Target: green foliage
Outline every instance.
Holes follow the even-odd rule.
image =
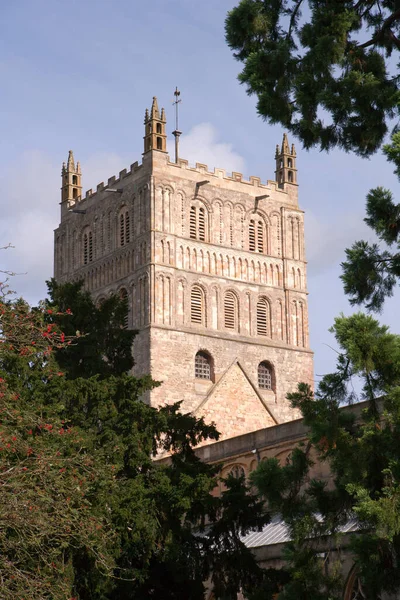
[[[68,336],[74,336],[74,343],[59,349],[57,357],[60,367],[64,369],[68,378],[89,377],[96,375],[106,377],[112,374],[116,376],[127,372],[133,367],[132,344],[136,332],[125,329],[125,320],[127,316],[128,308],[127,300],[114,295],[110,296],[103,301],[97,308],[89,292],[83,290],[83,281],[60,285],[53,279],[48,282],[49,299],[44,302],[43,307],[49,323],[55,323]]]
[[[244,65],[238,81],[246,85],[248,93],[258,96],[257,111],[270,123],[279,123],[299,137],[306,148],[318,145],[325,151],[337,146],[365,157],[379,149],[387,130],[387,121],[398,113],[399,93],[397,79],[388,73],[388,57],[399,48],[400,12],[396,1],[365,0],[316,2],[312,0],[241,0],[236,8],[229,12],[226,21],[226,39],[236,58]]]
[[[46,324],[42,311],[31,311],[24,301],[8,302],[4,300],[0,302],[1,325],[0,338],[0,570],[2,599],[63,600],[71,597],[74,586],[74,556],[83,550],[96,570],[111,577],[115,566],[113,551],[115,537],[109,514],[101,509],[102,497],[114,493],[115,483],[111,467],[100,449],[95,453],[89,452],[91,441],[86,432],[66,419],[64,406],[57,392],[62,386],[63,377],[54,359],[54,349],[64,346],[63,336],[52,327]]]
[[[350,296],[350,301],[353,305],[364,303],[369,310],[380,311],[386,298],[392,296],[399,280],[400,274],[400,204],[396,204],[390,191],[379,186],[368,193],[366,209],[367,216],[364,220],[380,240],[381,244],[358,241],[351,248],[346,250],[346,261],[342,263],[343,273],[341,277],[344,284],[345,293]],[[396,165],[395,173],[400,177],[400,133],[395,133],[392,137],[391,143],[384,146],[384,152],[389,160]]]
[[[359,313],[348,317],[338,316],[332,329],[340,349],[335,373],[324,377],[314,395],[308,385],[300,384],[297,392],[289,395],[293,407],[299,408],[309,429],[306,445],[295,449],[285,465],[280,465],[275,458],[264,461],[251,476],[251,482],[265,500],[267,509],[274,516],[279,515],[285,523],[291,540],[285,551],[286,566],[284,570],[287,580],[280,583],[279,599],[294,600],[299,598],[338,599],[342,597],[341,556],[334,551],[345,545],[341,530],[352,518],[357,525],[358,533],[351,536],[347,544],[355,559],[367,598],[373,599],[384,592],[397,594],[400,589],[400,493],[400,336],[391,333],[370,316]],[[352,381],[355,376],[361,380],[363,397],[367,402],[361,409],[355,405],[351,411],[342,407],[353,400]],[[329,466],[333,485],[328,485],[327,479],[312,477],[312,468],[315,462]]]
[[[241,541],[240,535],[253,528],[261,528],[268,519],[260,502],[241,480],[227,479],[225,492],[220,499],[212,493],[219,480],[219,466],[205,464],[198,459],[193,448],[204,440],[218,440],[216,428],[193,416],[179,413],[179,404],[154,409],[142,401],[143,395],[156,384],[149,377],[135,378],[122,371],[132,366],[131,352],[132,334],[124,329],[126,305],[113,297],[97,308],[80,284],[60,285],[50,282],[51,299],[32,311],[22,300],[0,303],[1,324],[0,365],[0,575],[2,579],[2,598],[26,599],[137,600],[150,598],[203,600],[206,580],[213,582],[217,597],[231,597],[242,587],[254,585],[263,577],[253,557]]]

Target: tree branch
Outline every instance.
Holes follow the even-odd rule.
[[[400,9],[398,9],[384,21],[380,30],[368,41],[364,43],[356,46],[359,48],[365,48],[375,44],[383,38],[387,30],[393,35],[390,28],[392,24],[400,19]]]
[[[287,41],[290,37],[291,33],[295,20],[297,14],[303,2],[303,0],[298,0],[297,4],[292,13],[289,26],[288,31],[286,38]]]

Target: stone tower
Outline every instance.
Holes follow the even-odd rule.
[[[228,174],[218,167],[211,171],[203,163],[191,168],[186,160],[171,162],[166,151],[165,111],[159,111],[155,97],[150,112],[146,110],[143,161],[135,164],[80,197],[80,173],[71,199],[69,186],[62,194],[61,224],[55,232],[55,277],[58,281],[83,280],[97,302],[112,292],[129,297],[129,326],[139,331],[134,343],[135,375],[147,374],[164,383],[144,399],[155,406],[182,400],[182,410],[205,416],[208,421],[214,421],[225,439],[296,418],[285,397],[301,380],[313,384],[313,357],[309,347],[303,213],[299,208],[295,149],[289,147],[286,135],[276,154],[276,179],[262,184],[259,177],[243,178],[241,173]],[[71,166],[63,167],[63,178],[73,172],[73,156]]]

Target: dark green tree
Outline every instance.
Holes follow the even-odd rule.
[[[398,284],[400,276],[400,204],[395,202],[392,192],[379,186],[368,193],[366,207],[367,216],[364,220],[379,239],[379,243],[369,243],[365,241],[358,241],[350,248],[346,250],[346,261],[342,263],[343,272],[342,276],[345,292],[349,295],[351,304],[365,304],[367,309],[378,311],[382,309],[385,299],[392,295]],[[392,136],[391,143],[384,146],[383,150],[388,160],[394,163],[396,176],[400,177],[400,133],[396,133]]]
[[[211,494],[218,482],[219,466],[203,464],[195,454],[194,447],[203,440],[218,440],[217,430],[202,420],[179,412],[179,404],[156,409],[149,406],[141,400],[145,392],[157,384],[148,377],[136,378],[122,372],[121,364],[132,367],[131,350],[133,333],[124,329],[127,306],[114,296],[97,308],[80,283],[60,285],[50,282],[50,297],[43,309],[50,326],[79,337],[56,352],[59,368],[65,374],[61,385],[53,393],[64,408],[68,422],[84,431],[91,441],[90,454],[106,456],[114,475],[114,490],[102,489],[96,499],[110,517],[115,537],[115,566],[113,579],[96,569],[92,559],[82,550],[74,556],[75,590],[80,600],[161,598],[165,599],[202,600],[205,592],[204,583],[211,577],[217,597],[233,597],[240,588],[260,580],[261,571],[239,537],[248,530],[261,527],[269,518],[262,509],[262,502],[251,493],[243,481],[228,480],[226,492],[219,498]]]
[[[399,91],[397,70],[390,71],[391,55],[400,49],[400,9],[397,0],[326,0],[322,2],[311,0],[241,0],[236,8],[229,12],[226,21],[226,39],[236,59],[244,64],[238,80],[245,85],[249,94],[256,94],[258,113],[270,123],[279,123],[298,137],[306,148],[317,146],[326,151],[336,146],[366,157],[378,149],[387,133],[389,120],[398,115]]]
[[[274,590],[262,597],[266,600],[275,592],[279,600],[320,599],[338,600],[342,597],[343,583],[335,550],[341,547],[342,529],[351,520],[359,532],[351,536],[348,551],[352,552],[364,587],[365,599],[375,600],[384,592],[399,594],[400,588],[400,336],[392,334],[369,315],[360,314],[337,318],[332,329],[340,349],[335,372],[323,378],[314,397],[308,385],[300,384],[297,392],[289,395],[293,406],[299,408],[309,429],[307,444],[295,449],[286,465],[280,466],[276,459],[265,460],[251,476],[251,481],[258,489],[271,513],[280,515],[287,527],[291,540],[285,551],[286,567]],[[367,402],[362,409],[346,410],[342,407],[353,401],[352,380],[355,376],[361,379],[362,399]],[[310,476],[310,469],[315,461],[328,463],[334,485],[328,485],[327,479],[317,479]],[[266,582],[275,582],[266,574]],[[257,589],[251,599],[259,597]]]
[[[57,359],[60,365],[65,371],[67,378],[88,377],[96,375],[102,378],[111,375],[117,376],[127,372],[133,367],[132,343],[136,333],[124,327],[128,309],[127,300],[116,295],[112,295],[102,301],[99,307],[95,305],[89,292],[84,290],[82,281],[71,283],[59,284],[53,279],[47,282],[48,287],[49,299],[42,304],[49,323],[55,323],[63,331],[65,335],[74,337],[74,343],[61,348],[57,354]]]

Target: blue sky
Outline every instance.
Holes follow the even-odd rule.
[[[44,281],[52,275],[52,250],[53,230],[59,221],[60,168],[71,147],[82,165],[84,191],[141,159],[144,111],[155,94],[167,111],[168,131],[173,129],[173,92],[177,84],[182,94],[180,127],[183,131],[181,155],[192,163],[197,162],[259,176],[263,181],[274,178],[274,149],[284,133],[280,127],[271,127],[256,116],[255,101],[236,80],[240,69],[224,40],[224,22],[227,11],[237,4],[232,0],[150,0],[146,3],[132,0],[2,0],[0,8],[0,77],[2,84],[0,99],[0,179],[1,195],[0,246],[11,242],[16,246],[2,254],[2,266],[22,274],[12,280],[12,287],[34,304],[45,295]],[[306,212],[306,227],[311,345],[315,353],[315,371],[317,376],[332,370],[335,360],[334,341],[327,331],[340,311],[351,313],[338,278],[345,248],[357,239],[370,236],[363,222],[365,197],[371,186],[384,185],[398,192],[398,182],[382,155],[365,160],[336,151],[326,155],[317,151],[305,152],[295,139],[296,144],[298,155],[300,205]],[[388,302],[381,319],[399,333],[395,298]]]

